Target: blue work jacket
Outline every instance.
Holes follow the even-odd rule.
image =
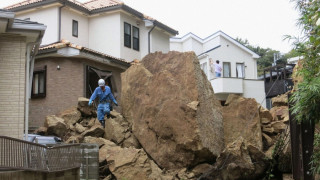
[[[112,94],[109,86],[105,86],[105,91],[101,91],[103,90],[99,87],[96,88],[94,92],[91,96],[90,101],[92,101],[96,99],[96,97],[99,97],[99,103],[108,102],[111,100],[116,104],[117,104],[117,102],[114,97],[113,94]]]

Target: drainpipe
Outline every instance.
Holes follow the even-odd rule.
[[[64,6],[65,8],[65,2],[63,5],[59,7],[59,20],[58,25],[59,23],[58,28],[58,42],[62,41],[61,40],[61,11]]]
[[[26,84],[25,91],[25,139],[27,142],[28,138],[29,122],[29,100],[31,96],[31,91],[33,75],[34,64],[35,56],[37,53],[44,33],[40,33],[40,34],[35,42],[28,43],[27,46],[27,54],[26,71],[25,86]],[[31,53],[32,51],[32,55]]]
[[[153,26],[148,33],[148,52],[150,55],[150,35],[153,30],[156,26],[157,25],[153,25]]]

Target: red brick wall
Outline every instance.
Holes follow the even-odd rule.
[[[66,109],[77,105],[78,97],[85,97],[85,66],[87,65],[95,67],[99,69],[107,70],[112,72],[119,94],[121,90],[120,73],[124,71],[119,68],[112,67],[108,65],[84,59],[66,58],[49,57],[47,58],[37,59],[35,63],[35,68],[42,68],[46,65],[47,66],[46,89],[46,98],[35,98],[30,100],[30,105],[29,124],[30,128],[34,128],[38,127],[43,126],[45,118],[48,115],[58,114],[60,112]],[[60,70],[56,70],[58,65],[60,66]],[[120,93],[118,99],[116,100],[120,101]]]

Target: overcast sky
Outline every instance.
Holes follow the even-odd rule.
[[[300,31],[296,25],[298,14],[294,7],[294,3],[289,0],[123,0],[124,3],[146,15],[150,16],[180,32],[178,37],[181,37],[189,32],[192,32],[201,38],[205,38],[210,35],[220,30],[234,38],[238,37],[243,39],[247,39],[252,45],[278,50],[284,53],[288,52],[292,48],[291,43],[287,41],[283,41],[284,35],[293,35],[298,36]],[[21,0],[0,0],[0,8],[17,2],[21,2]],[[77,0],[83,2],[88,0]]]

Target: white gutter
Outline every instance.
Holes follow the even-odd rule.
[[[26,72],[26,80],[25,85],[26,83],[25,96],[25,136],[24,136],[26,141],[28,140],[29,122],[29,100],[31,96],[31,90],[33,77],[33,73],[35,56],[37,53],[44,33],[40,33],[36,41],[27,44],[27,53]],[[33,49],[33,53],[31,55],[31,53]]]

